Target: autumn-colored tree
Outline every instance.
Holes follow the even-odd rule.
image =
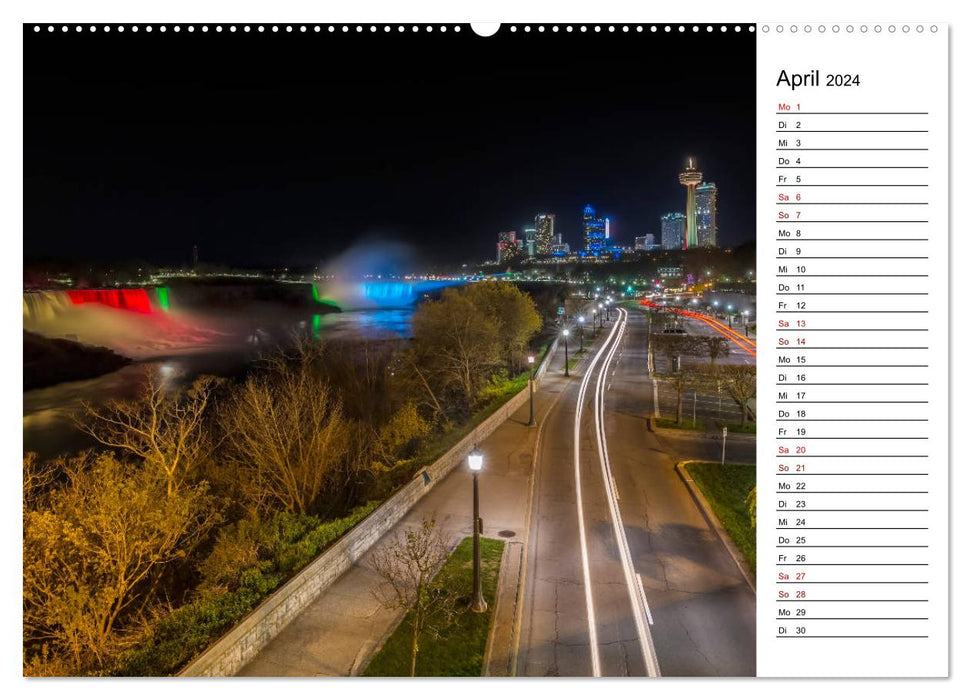
[[[382,585],[373,592],[378,601],[385,607],[392,610],[410,610],[411,651],[410,656],[410,676],[415,676],[417,659],[422,638],[436,638],[454,620],[458,593],[443,583],[437,584],[435,578],[447,560],[449,551],[441,535],[435,528],[435,520],[425,519],[419,529],[409,529],[395,534],[388,544],[371,556],[371,565],[382,580]]]
[[[176,390],[170,387],[157,370],[147,370],[144,379],[142,396],[129,400],[113,400],[102,406],[86,405],[85,414],[80,422],[81,428],[101,444],[139,458],[150,468],[156,470],[165,481],[167,495],[171,496],[180,488],[205,455],[210,444],[204,418],[217,380],[212,377],[201,377],[184,390]]]
[[[125,627],[154,601],[153,584],[164,566],[186,558],[220,519],[204,484],[186,485],[169,494],[166,480],[147,465],[124,462],[108,452],[95,456],[89,453],[65,462],[64,483],[53,490],[44,506],[27,511],[24,521],[23,564],[23,617],[26,661],[29,673],[45,655],[60,661],[59,671],[74,673],[101,668],[109,655],[121,645]]]
[[[227,466],[235,467],[245,495],[254,511],[263,512],[276,507],[295,513],[307,513],[318,509],[326,492],[340,493],[346,485],[347,471],[345,461],[349,428],[344,418],[340,399],[321,374],[317,365],[320,350],[310,345],[298,345],[294,352],[277,354],[267,359],[264,370],[251,375],[232,391],[219,412],[219,421],[224,437],[220,456]]]

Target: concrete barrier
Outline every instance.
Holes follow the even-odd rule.
[[[529,386],[512,398],[476,427],[441,457],[423,470],[360,523],[334,543],[279,589],[270,595],[246,617],[180,672],[179,676],[233,676],[240,670],[291,621],[329,586],[361,559],[377,541],[394,527],[421,498],[463,461],[472,448],[487,437],[529,399]],[[544,376],[559,344],[555,338],[536,372],[537,380]]]

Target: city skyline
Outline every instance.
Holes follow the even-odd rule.
[[[658,218],[684,200],[683,188],[672,175],[690,155],[719,177],[719,244],[730,248],[754,239],[754,169],[753,98],[748,35],[695,37],[610,35],[583,35],[585,52],[568,51],[578,38],[552,34],[527,36],[502,30],[495,37],[470,39],[460,32],[414,37],[395,35],[262,36],[181,34],[143,38],[117,34],[50,36],[25,32],[25,46],[38,58],[25,67],[25,262],[49,259],[105,262],[139,260],[161,265],[189,265],[196,244],[205,263],[233,265],[315,265],[332,258],[363,239],[403,242],[428,264],[475,262],[493,256],[497,231],[524,231],[539,213],[555,213],[557,220],[549,244],[583,247],[580,211],[588,203],[610,218],[611,238],[632,247],[636,236],[656,234]],[[705,89],[686,100],[679,97],[684,70],[708,75]],[[678,71],[664,70],[662,58],[687,42],[698,42]],[[654,66],[633,89],[629,83],[629,65]],[[543,109],[528,108],[538,89],[552,96]],[[379,60],[379,54],[399,57],[393,66]],[[319,71],[319,65],[341,65],[340,72]]]
[[[718,246],[718,188],[716,183],[703,180],[701,172],[695,169],[693,159],[689,158],[687,170],[678,176],[683,185],[687,173],[690,183],[685,213],[678,219],[678,212],[670,212],[660,217],[660,241],[656,247],[669,250],[702,247],[714,248]],[[580,257],[603,257],[631,251],[651,250],[657,235],[652,232],[635,233],[628,239],[611,236],[610,216],[597,217],[595,206],[588,204],[583,207],[580,240]],[[536,214],[533,224],[522,227],[522,238],[517,238],[517,230],[500,232],[496,260],[500,264],[524,257],[529,260],[546,258],[553,255],[553,237],[555,214]],[[558,241],[564,238],[561,230],[557,235]],[[649,246],[645,243],[648,238],[652,239]]]

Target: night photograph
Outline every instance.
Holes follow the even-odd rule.
[[[483,37],[469,25],[273,24],[23,25],[23,672],[25,676],[360,676],[647,676],[755,676],[756,455],[755,34],[748,25],[684,33],[641,24],[505,25]]]

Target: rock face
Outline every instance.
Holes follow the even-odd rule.
[[[36,334],[23,331],[24,391],[39,388],[67,381],[76,381],[96,377],[116,370],[130,363],[131,360],[105,348],[84,345],[70,340],[46,338]]]

